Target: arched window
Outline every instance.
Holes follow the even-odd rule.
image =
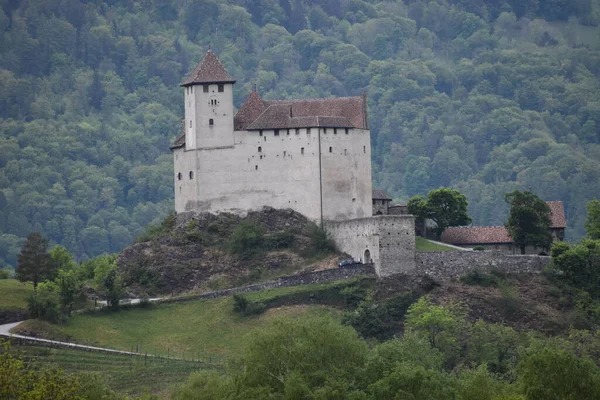
[[[182,174],[179,172],[177,175],[177,179],[180,180],[182,179]]]
[[[189,174],[189,179],[193,179],[193,171],[190,171]]]
[[[260,145],[258,148],[258,152],[261,153],[262,152],[262,148]]]
[[[211,117],[211,119],[209,119],[209,126],[213,126],[214,125],[214,121]]]

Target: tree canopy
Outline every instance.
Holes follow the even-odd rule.
[[[600,201],[595,199],[588,202],[587,207],[588,214],[586,220],[585,227],[587,236],[591,239],[600,239]]]
[[[467,213],[468,202],[465,196],[456,190],[447,188],[441,188],[430,191],[426,198],[422,196],[416,196],[410,199],[408,203],[408,208],[409,212],[419,219],[429,219],[436,223],[435,231],[438,241],[445,229],[451,226],[463,226],[471,223],[471,218]]]
[[[540,247],[545,249],[549,249],[552,242],[552,237],[549,229],[551,224],[551,211],[549,205],[532,192],[516,190],[505,195],[505,201],[510,204],[510,215],[505,225],[515,245],[521,249],[521,253],[525,255],[525,249],[527,246]]]
[[[16,275],[20,282],[31,281],[33,284],[35,290],[39,282],[53,278],[56,271],[56,266],[47,250],[48,244],[48,240],[43,237],[39,232],[31,232],[28,236],[18,257],[18,261],[16,269]]]

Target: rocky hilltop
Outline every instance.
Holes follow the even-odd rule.
[[[337,257],[324,234],[315,224],[291,209],[281,210],[265,207],[260,211],[250,212],[243,216],[226,213],[214,214],[192,212],[169,216],[162,225],[137,243],[123,250],[118,256],[117,263],[124,277],[126,285],[135,293],[162,294],[227,288],[274,278],[280,275],[336,266]]]

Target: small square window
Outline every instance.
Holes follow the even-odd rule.
[[[209,91],[209,85],[203,85],[203,91],[204,93],[208,93]]]
[[[279,129],[275,129],[274,132],[274,136],[279,136]]]
[[[224,86],[223,84],[219,84],[218,87],[218,92],[224,92]]]

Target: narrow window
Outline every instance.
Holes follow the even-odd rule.
[[[258,165],[255,165],[255,170],[258,170]]]
[[[302,147],[301,150],[301,154],[304,155],[304,147]]]
[[[323,133],[326,134],[327,132],[327,128],[323,128]]]
[[[274,136],[279,136],[279,129],[275,129],[274,132]]]
[[[295,134],[298,135],[299,135],[300,131],[300,129],[298,128],[295,129]]]
[[[363,146],[363,153],[367,154],[366,153],[366,146]]]
[[[311,134],[311,128],[307,128],[307,134]]]
[[[345,128],[345,134],[349,134],[349,129],[347,128]]]
[[[192,179],[193,179],[193,171],[190,171],[189,174],[189,178]]]
[[[337,134],[337,128],[333,128],[334,130],[334,134]]]
[[[332,148],[330,145],[329,149],[329,153],[332,153]]]
[[[283,153],[284,158],[285,156],[286,158],[286,154],[287,154],[285,150]]]
[[[258,148],[258,152],[261,153],[262,152],[262,148],[260,145]]]
[[[213,126],[214,125],[214,121],[211,117],[211,119],[209,119],[209,126]]]
[[[347,149],[344,149],[344,155],[347,155]]]
[[[287,129],[287,134],[289,137],[290,133],[290,129]]]
[[[261,130],[259,130],[259,136],[263,136],[263,131]]]
[[[224,92],[224,86],[223,84],[219,84],[218,87],[218,92]]]
[[[183,174],[179,173],[177,175],[178,180],[181,180],[182,179],[182,175]]]
[[[207,85],[203,85],[203,91],[204,93],[208,93],[209,91],[209,86]]]
[[[263,136],[265,143],[267,138],[266,136],[265,136]]]
[[[190,128],[192,128],[192,120],[190,120]]]

